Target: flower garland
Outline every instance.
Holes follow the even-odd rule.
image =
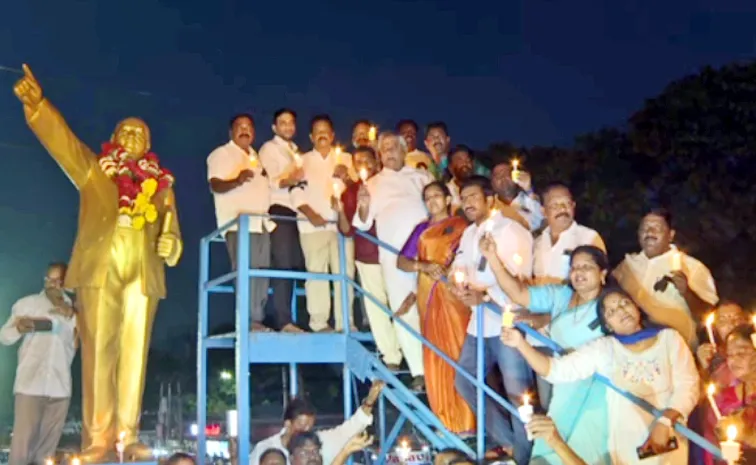
[[[133,158],[119,145],[108,141],[102,145],[102,151],[98,158],[100,166],[104,173],[117,184],[119,198],[118,202],[119,214],[128,216],[134,229],[140,230],[148,223],[154,223],[158,217],[157,207],[152,203],[152,198],[158,193],[173,186],[175,179],[170,171],[160,167],[159,158],[151,151],[138,160]]]

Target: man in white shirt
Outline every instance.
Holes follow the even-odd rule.
[[[372,384],[368,394],[361,406],[350,419],[335,428],[317,431],[316,433],[322,445],[321,450],[323,463],[330,464],[337,455],[353,436],[359,434],[369,427],[373,421],[373,409],[384,386],[383,382],[377,381]],[[284,413],[284,425],[282,430],[278,433],[257,443],[253,448],[250,454],[249,465],[258,465],[261,455],[269,449],[281,450],[289,459],[289,448],[291,439],[299,433],[308,432],[314,428],[316,417],[315,409],[306,401],[302,399],[291,399]]]
[[[490,183],[487,178],[477,175],[470,178],[461,188],[461,198],[464,214],[471,223],[463,234],[455,260],[452,265],[453,275],[461,271],[466,278],[454,288],[459,298],[473,310],[466,337],[458,363],[469,373],[475,376],[478,361],[476,351],[477,337],[484,337],[485,360],[482,362],[486,376],[495,363],[499,367],[506,394],[511,403],[518,406],[522,403],[522,397],[533,386],[533,372],[521,354],[500,342],[501,317],[493,311],[482,306],[486,302],[492,302],[503,308],[512,302],[498,285],[490,266],[480,250],[479,243],[484,234],[490,234],[496,243],[498,256],[513,275],[529,278],[532,272],[532,237],[529,231],[516,222],[498,213],[492,214],[494,199]],[[528,463],[532,444],[528,440],[524,426],[516,417],[509,421],[499,405],[487,397],[485,418],[488,434],[496,442],[495,453],[513,454],[516,463]],[[476,411],[476,387],[462,376],[458,374],[455,380],[456,389],[472,409]],[[482,320],[478,321],[478,314],[482,311]]]
[[[521,223],[526,222],[530,231],[534,233],[540,229],[544,220],[543,209],[533,190],[530,173],[522,170],[517,171],[517,176],[513,176],[511,163],[500,163],[494,167],[491,176],[491,182],[496,198],[496,207],[504,215]]]
[[[576,204],[568,187],[562,184],[555,183],[546,187],[543,192],[544,210],[547,226],[536,240],[534,246],[534,273],[536,284],[562,284],[569,277],[569,256],[574,249],[582,245],[593,245],[606,252],[606,248],[604,242],[598,233],[594,230],[579,224],[574,220]]]
[[[379,146],[383,169],[361,186],[358,195],[358,210],[353,219],[353,225],[363,231],[368,231],[375,222],[377,238],[398,250],[402,248],[416,225],[427,218],[427,212],[422,195],[423,188],[432,181],[432,177],[425,171],[405,166],[405,159],[407,148],[404,139],[395,133],[383,133],[379,138]],[[417,274],[405,272],[397,268],[395,254],[382,248],[379,251],[379,259],[385,282],[391,310],[397,313],[408,294],[416,292]],[[394,324],[396,334],[413,379],[412,388],[421,391],[424,387],[424,378],[422,342],[398,324]],[[420,332],[419,315],[414,304],[408,312],[399,317],[415,331]]]
[[[299,223],[300,240],[307,272],[340,274],[340,259],[339,240],[336,221],[338,217],[337,211],[333,209],[333,198],[340,198],[348,183],[352,182],[348,175],[349,171],[353,171],[351,155],[333,148],[334,135],[333,124],[328,115],[317,115],[312,119],[310,136],[314,149],[302,156],[305,185],[292,189],[292,203],[306,220]],[[307,307],[310,318],[309,325],[312,330],[318,332],[328,332],[333,330],[329,325],[331,305],[330,281],[312,279],[306,281]],[[352,312],[353,290],[349,285],[347,307],[349,320],[344,323],[342,302],[341,283],[334,282],[334,313],[335,329],[342,332],[344,324],[348,324],[355,331]],[[345,240],[347,274],[350,278],[354,278],[354,241]]]
[[[240,114],[232,118],[230,125],[230,141],[214,150],[207,159],[208,179],[214,198],[216,217],[219,228],[243,214],[258,215],[267,215],[270,205],[270,183],[254,149],[250,146],[254,142],[255,128],[253,117],[248,114]],[[250,237],[249,252],[250,269],[264,269],[270,267],[270,240],[269,233],[275,229],[277,223],[259,216],[251,216],[249,220],[249,233]],[[265,278],[250,278],[249,294],[251,318],[250,322],[252,331],[264,331],[268,329],[263,325],[265,304],[267,300],[269,280]],[[225,238],[232,266],[236,270],[238,247],[238,226],[234,225],[227,231]]]
[[[274,113],[272,127],[275,137],[261,147],[259,154],[260,160],[271,184],[271,206],[269,210],[270,215],[293,218],[298,217],[291,202],[290,189],[301,184],[304,180],[301,158],[293,138],[296,132],[296,113],[289,109],[280,109]],[[271,260],[271,268],[282,270],[302,270],[304,261],[299,240],[298,226],[296,221],[276,220],[277,226],[270,234]],[[303,331],[292,323],[292,311],[291,304],[294,281],[290,279],[272,279],[273,296],[272,300],[280,329],[284,332],[300,332]]]
[[[405,164],[410,167],[427,170],[432,173],[435,171],[435,164],[429,154],[418,149],[417,146],[417,139],[419,128],[416,122],[410,119],[406,119],[398,122],[396,126],[396,131],[406,142],[408,149],[408,153],[405,160]]]
[[[638,236],[641,252],[627,255],[614,271],[613,275],[623,289],[627,291],[646,313],[653,322],[677,330],[694,350],[697,345],[697,323],[705,313],[719,300],[714,280],[708,268],[698,260],[678,250],[673,244],[675,236],[671,213],[663,208],[652,209],[643,217],[638,232]]]
[[[49,266],[45,278],[43,291],[20,299],[12,308],[11,316],[0,330],[0,344],[11,345],[23,339],[18,351],[18,363],[14,387],[15,400],[13,429],[9,465],[27,465],[31,463],[40,464],[54,455],[65,423],[71,396],[71,365],[76,349],[76,316],[71,300],[62,289],[66,270],[66,264],[56,263]]]

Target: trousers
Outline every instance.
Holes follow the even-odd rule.
[[[70,398],[54,398],[38,396],[32,396],[16,393],[14,404],[14,420],[9,461],[9,465],[27,465],[34,463],[39,465],[44,464],[47,459],[53,457],[57,448],[64,426],[70,403]]]

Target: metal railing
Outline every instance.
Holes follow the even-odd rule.
[[[236,299],[236,321],[234,339],[239,438],[249,438],[250,399],[249,390],[250,357],[248,351],[250,339],[249,302],[249,277],[267,277],[273,279],[316,280],[339,281],[340,285],[344,333],[347,338],[366,340],[350,330],[348,286],[352,287],[356,293],[369,300],[390,317],[394,312],[347,275],[345,237],[338,232],[340,273],[319,273],[266,269],[250,269],[249,252],[250,234],[238,234],[237,255],[237,269],[214,279],[210,279],[210,243],[223,242],[225,233],[236,224],[239,231],[249,231],[249,216],[243,215],[201,239],[200,247],[200,261],[197,389],[198,460],[204,460],[207,395],[207,350],[211,348],[208,324],[209,294],[216,292],[233,292],[233,287],[223,284],[235,279]],[[394,319],[396,323],[454,368],[455,372],[476,386],[476,412],[477,424],[475,453],[479,458],[485,454],[485,399],[486,395],[512,415],[519,417],[517,408],[486,384],[484,370],[484,339],[481,335],[484,311],[477,311],[477,342],[476,346],[477,368],[474,376],[400,318]],[[647,402],[616,386],[605,376],[593,375],[595,379],[656,417],[662,412]],[[675,431],[721,459],[721,450],[681,423],[675,423]],[[399,435],[398,421],[389,436],[385,436],[385,403],[382,396],[379,402],[379,425],[382,438],[389,444],[380,444],[383,456]],[[343,369],[344,410],[345,420],[353,413],[351,376],[346,362]],[[518,328],[559,354],[564,353],[562,348],[542,334],[526,325],[518,324]],[[383,249],[395,254],[400,254],[396,248],[362,231],[356,233]],[[238,447],[239,465],[247,465],[250,449],[249,441],[241,440]],[[290,363],[292,393],[296,393],[297,363]],[[268,217],[277,221],[303,221],[302,218],[256,215]],[[499,313],[502,309],[490,302],[480,306]],[[383,376],[394,376],[387,370],[379,370]],[[293,313],[297,312],[294,301]],[[393,397],[394,402],[401,401]]]

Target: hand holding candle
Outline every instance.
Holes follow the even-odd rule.
[[[514,314],[511,304],[506,304],[502,312],[501,324],[502,328],[512,328],[514,325],[515,312]]]
[[[709,340],[713,347],[716,349],[716,344],[713,330],[713,326],[715,319],[715,313],[711,312],[706,316],[705,324]]]
[[[523,403],[518,409],[518,413],[521,421],[525,426],[531,421],[534,413],[534,409],[530,402],[530,398],[529,394],[523,394]],[[533,441],[532,433],[527,432],[527,437],[529,441]]]
[[[682,269],[682,254],[679,250],[675,250],[672,255],[672,262],[671,269],[673,272],[676,271],[681,271]]]

